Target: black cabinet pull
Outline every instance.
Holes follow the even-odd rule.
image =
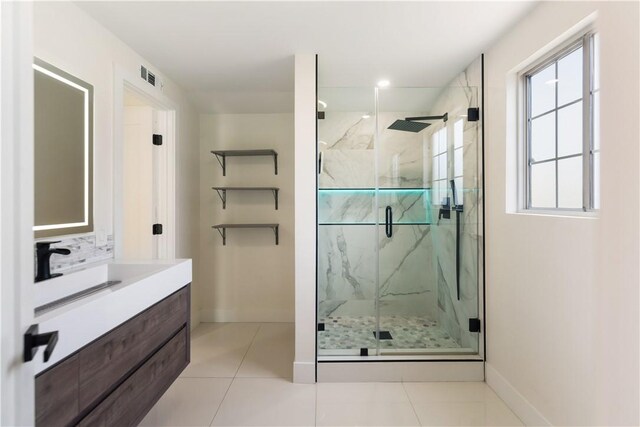
[[[393,232],[393,215],[391,206],[387,206],[385,212],[385,232],[387,237],[391,239]]]
[[[51,332],[42,334],[38,334],[38,325],[31,325],[28,329],[24,336],[24,353],[23,358],[25,362],[31,361],[37,352],[38,347],[45,346],[44,357],[44,362],[48,362],[52,353],[55,348],[58,341],[58,331]]]

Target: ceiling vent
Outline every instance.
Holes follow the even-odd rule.
[[[141,65],[141,78],[146,81],[150,84],[155,87],[156,85],[156,76],[145,67]]]

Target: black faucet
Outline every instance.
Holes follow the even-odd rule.
[[[46,242],[37,242],[36,245],[37,270],[37,274],[35,278],[35,282],[46,280],[52,278],[61,276],[63,273],[50,274],[50,256],[53,254],[68,255],[72,252],[68,249],[58,248],[50,248],[51,243],[52,244],[60,243],[60,241],[50,241]]]

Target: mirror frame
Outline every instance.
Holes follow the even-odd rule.
[[[67,235],[72,234],[89,233],[94,231],[93,214],[93,172],[94,114],[94,90],[92,85],[34,56],[33,71],[43,73],[84,93],[85,105],[84,111],[85,135],[84,148],[84,218],[82,222],[58,224],[33,225],[34,237],[38,238]],[[37,144],[34,140],[34,150],[38,149]]]

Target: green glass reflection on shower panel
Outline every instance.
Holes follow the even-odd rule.
[[[354,192],[375,193],[376,189],[374,188],[321,188],[317,190],[320,192]],[[380,188],[379,191],[382,192],[398,192],[421,193],[427,193],[431,191],[431,188]]]
[[[399,225],[430,225],[433,221],[431,188],[418,188],[414,187],[408,188],[397,187],[393,188],[381,188],[377,189],[369,187],[370,188],[322,188],[318,189],[319,198],[331,204],[322,206],[332,206],[333,200],[359,200],[368,199],[372,202],[378,190],[378,209],[382,210],[388,205],[392,206],[398,215],[393,222]],[[376,217],[361,218],[355,221],[337,221],[331,220],[332,211],[325,208],[319,208],[320,225],[336,225],[340,224],[349,225],[376,225],[371,220]],[[414,202],[402,202],[405,197],[415,198]],[[339,209],[340,213],[349,211],[349,207]],[[384,212],[379,212],[380,218],[384,218]],[[356,210],[360,216],[361,211]]]

